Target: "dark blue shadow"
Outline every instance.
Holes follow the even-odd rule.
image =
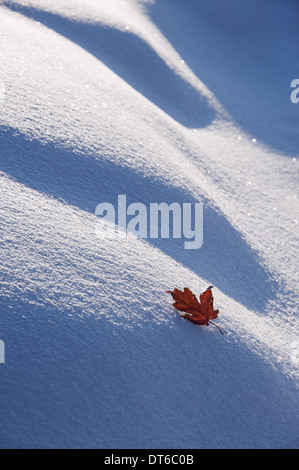
[[[73,22],[66,18],[50,13],[18,5],[10,5],[8,2],[7,6],[33,19],[42,23],[82,47],[102,62],[141,94],[179,123],[188,128],[204,127],[210,124],[215,117],[215,113],[206,100],[198,91],[194,89],[178,75],[174,73],[149,45],[137,36],[129,32],[124,32],[96,24]]]
[[[142,202],[148,209],[151,202],[180,202],[196,202],[193,196],[182,190],[168,186],[157,179],[146,177],[127,166],[120,166],[96,156],[78,154],[51,144],[44,144],[35,140],[29,140],[14,130],[1,128],[0,133],[0,170],[6,173],[16,180],[33,189],[94,214],[96,206],[102,202],[111,202],[117,207],[118,194],[127,194],[127,204],[134,202]],[[242,236],[227,220],[222,213],[211,207],[203,195],[201,200],[204,204],[204,244],[199,250],[185,250],[183,239],[149,239],[147,240],[177,261],[191,269],[201,277],[205,278],[229,296],[248,307],[261,312],[270,298],[274,298],[277,287],[267,271],[263,267],[255,252],[247,245]]]
[[[158,0],[148,6],[149,16],[198,77],[204,82],[234,119],[235,123],[253,138],[272,149],[289,156],[298,155],[299,143],[299,104],[292,104],[290,97],[292,89],[290,85],[292,80],[299,77],[299,65],[295,45],[299,43],[299,4],[297,0],[288,0],[284,2],[271,2],[256,0],[187,0]]]
[[[174,315],[172,325],[149,322],[133,330],[119,327],[104,317],[97,319],[87,314],[83,320],[76,317],[76,312],[72,311],[73,318],[68,317],[68,311],[61,312],[44,306],[35,309],[19,297],[16,304],[0,301],[1,321],[1,337],[6,343],[7,363],[1,366],[0,397],[4,404],[0,409],[0,448],[168,448],[172,446],[184,448],[234,448],[238,447],[257,448],[296,448],[298,444],[298,418],[295,412],[296,381],[287,381],[282,371],[276,370],[266,361],[249,350],[247,345],[239,341],[230,340],[217,334],[211,335],[203,328],[195,327]],[[198,405],[198,398],[208,393],[208,406]],[[244,406],[244,414],[235,411]],[[145,312],[135,312],[142,317]]]

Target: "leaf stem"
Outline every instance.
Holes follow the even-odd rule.
[[[216,327],[218,328],[222,335],[224,335],[224,334],[218,325],[216,325],[216,324],[209,320],[209,324],[210,323]]]

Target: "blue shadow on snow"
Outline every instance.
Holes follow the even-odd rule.
[[[215,113],[203,96],[169,68],[163,59],[143,40],[134,34],[99,25],[72,21],[58,15],[27,7],[7,3],[8,7],[43,24],[82,47],[103,63],[142,95],[179,123],[188,128],[198,128],[208,126],[215,117]]]
[[[166,185],[156,178],[140,174],[129,167],[120,165],[93,155],[84,155],[61,148],[53,144],[45,144],[35,140],[29,140],[12,129],[0,129],[0,170],[19,182],[35,190],[94,214],[96,206],[102,202],[111,202],[117,207],[118,194],[127,194],[127,204],[134,202],[142,202],[148,209],[151,202],[180,202],[196,202],[193,196],[182,190]],[[185,250],[183,239],[146,239],[151,243],[180,263],[184,265],[234,299],[249,308],[262,312],[269,299],[273,299],[275,295],[276,283],[262,265],[255,252],[249,247],[240,234],[228,221],[222,213],[211,207],[202,195],[201,201],[204,205],[204,229],[203,246],[198,250]]]

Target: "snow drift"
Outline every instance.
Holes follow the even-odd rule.
[[[172,1],[67,1],[30,0],[26,1],[4,1],[0,8],[1,76],[5,91],[1,109],[0,149],[1,199],[1,304],[0,337],[5,343],[5,364],[0,364],[1,418],[0,447],[24,448],[201,448],[296,447],[298,443],[298,344],[297,333],[298,267],[297,204],[298,108],[290,100],[290,81],[298,75],[294,61],[294,45],[298,39],[298,6],[296,2],[269,2]],[[118,194],[126,194],[129,202],[204,202],[204,243],[200,250],[185,250],[181,239],[99,239],[95,233],[95,208],[101,201],[116,203]],[[166,290],[188,286],[197,294],[213,283],[216,308],[220,310],[218,322],[225,335],[212,328],[198,327],[181,320],[173,308]]]

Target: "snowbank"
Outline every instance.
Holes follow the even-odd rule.
[[[0,338],[5,342],[5,364],[0,364],[1,422],[0,447],[197,448],[296,447],[298,443],[297,392],[298,347],[296,313],[298,294],[297,178],[298,110],[289,98],[289,84],[296,74],[292,51],[299,34],[294,19],[299,7],[293,2],[274,2],[271,11],[257,2],[224,2],[188,1],[141,2],[137,0],[97,2],[31,0],[15,2],[5,1],[1,7],[1,62],[5,64],[0,77],[6,88],[1,110],[0,164],[1,186],[1,304]],[[115,203],[119,194],[126,194],[129,202],[204,202],[204,244],[200,250],[185,250],[181,239],[99,239],[95,233],[95,207],[102,202]],[[166,290],[187,285],[197,294],[213,283],[216,308],[220,309],[218,322],[225,335],[212,327],[196,327],[180,319]],[[289,26],[285,35],[277,27],[278,16]]]

